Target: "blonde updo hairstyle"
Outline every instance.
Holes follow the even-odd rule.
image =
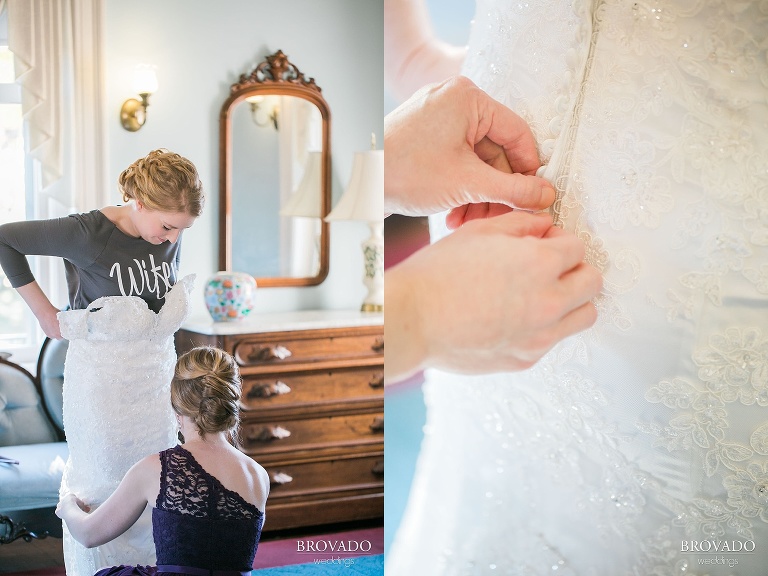
[[[177,361],[171,385],[171,404],[176,413],[191,419],[197,427],[201,436],[226,431],[230,432],[231,440],[236,444],[236,436],[239,420],[239,402],[241,395],[241,380],[238,366],[232,356],[217,348],[211,347],[197,347],[183,354]]]
[[[178,154],[162,149],[152,150],[147,156],[137,160],[121,173],[118,180],[118,186],[124,202],[133,200],[151,210],[167,212],[184,212],[196,218],[201,215],[205,199],[198,173],[192,162]]]

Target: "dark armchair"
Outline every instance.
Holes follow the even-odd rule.
[[[0,358],[0,545],[22,538],[27,541],[48,536],[61,536],[61,522],[54,514],[62,475],[68,454],[67,446],[64,437],[62,415],[62,393],[64,361],[68,341],[46,339],[39,354],[36,376],[8,359]]]

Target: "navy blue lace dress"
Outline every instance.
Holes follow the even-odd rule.
[[[179,445],[160,453],[162,471],[160,491],[152,514],[154,539],[157,555],[158,566],[119,566],[100,570],[95,576],[153,576],[157,574],[187,576],[245,576],[250,574],[257,549],[263,523],[263,513],[236,493],[225,488],[219,480],[207,473],[188,451]]]

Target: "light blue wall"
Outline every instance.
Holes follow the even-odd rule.
[[[214,3],[207,0],[107,0],[106,7],[107,103],[112,116],[108,118],[109,182],[116,183],[121,170],[153,148],[164,147],[184,155],[196,164],[208,196],[205,212],[184,237],[181,274],[198,273],[193,315],[206,316],[201,290],[206,278],[217,270],[218,204],[218,162],[219,112],[233,82],[269,54],[281,49],[303,73],[316,79],[332,112],[332,183],[334,204],[338,201],[349,178],[354,152],[369,148],[371,131],[383,142],[383,0],[220,0]],[[362,283],[363,265],[360,243],[368,236],[368,225],[356,222],[331,223],[330,273],[324,284],[309,288],[266,288],[258,291],[257,312],[323,308],[343,309],[358,308],[366,293]],[[156,64],[160,89],[151,97],[147,123],[139,132],[129,133],[119,125],[119,110],[123,101],[132,95],[132,74],[136,63]],[[115,185],[111,199],[119,201]]]
[[[447,43],[459,46],[465,45],[468,39],[470,24],[474,14],[475,6],[475,0],[426,0],[427,8],[434,33],[438,38]],[[386,115],[400,103],[385,89],[384,111]]]

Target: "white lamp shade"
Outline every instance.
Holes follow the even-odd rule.
[[[280,211],[280,215],[296,217],[321,218],[322,204],[321,184],[322,180],[322,153],[318,151],[309,153],[305,170],[299,185],[284,207]]]
[[[342,197],[336,206],[325,219],[326,221],[343,220],[358,220],[372,222],[383,221],[384,217],[384,150],[371,150],[363,152],[356,152],[355,154],[351,177],[348,185]]]
[[[134,71],[133,87],[136,93],[141,94],[151,94],[157,91],[158,87],[158,82],[155,67],[151,65],[137,65]]]

